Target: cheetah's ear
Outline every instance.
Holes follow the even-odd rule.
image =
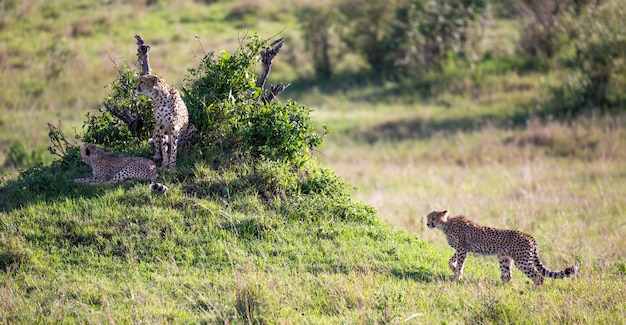
[[[449,215],[449,211],[447,210],[443,210],[439,212],[442,214],[442,218],[446,219]]]

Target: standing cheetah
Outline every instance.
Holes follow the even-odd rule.
[[[447,210],[434,211],[427,215],[427,227],[431,228],[437,228],[444,232],[450,246],[457,251],[449,261],[450,267],[458,279],[462,277],[464,263],[467,253],[472,252],[485,255],[498,255],[501,271],[501,278],[505,283],[511,280],[511,263],[513,260],[518,268],[538,285],[543,285],[543,277],[558,278],[563,278],[573,275],[578,271],[576,266],[569,267],[561,271],[552,271],[545,268],[538,257],[536,243],[533,237],[520,231],[499,229],[478,225],[462,216],[450,217]]]
[[[152,139],[155,146],[155,154],[152,159],[159,160],[163,157],[162,168],[172,170],[175,168],[178,143],[180,134],[187,129],[189,122],[189,117],[187,108],[178,90],[159,77],[151,74],[147,74],[139,77],[136,87],[136,92],[150,97],[154,103],[154,113],[156,125]]]
[[[81,160],[92,167],[92,178],[82,178],[74,179],[75,182],[80,183],[98,184],[99,183],[115,183],[130,179],[151,180],[151,190],[163,193],[168,190],[167,186],[157,182],[158,171],[156,165],[152,160],[141,157],[128,157],[105,151],[98,147],[92,144],[85,144],[80,151]]]

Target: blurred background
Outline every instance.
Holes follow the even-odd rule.
[[[242,37],[258,34],[261,39],[285,38],[285,44],[274,62],[269,83],[292,83],[280,99],[292,99],[312,108],[315,125],[331,129],[316,156],[355,186],[355,196],[376,207],[384,220],[428,239],[445,240],[425,229],[423,217],[432,209],[444,208],[494,226],[522,228],[554,239],[553,232],[566,231],[570,237],[553,255],[574,251],[600,251],[610,258],[623,257],[626,184],[625,114],[626,0],[527,0],[510,2],[503,0],[348,0],[140,1],[0,0],[0,173],[5,180],[17,177],[19,170],[54,160],[48,152],[48,122],[59,125],[67,135],[81,134],[86,115],[97,111],[108,92],[107,84],[114,80],[119,67],[136,65],[135,33],[143,36],[151,46],[150,59],[153,71],[178,87],[184,84],[188,68],[194,68],[206,53],[236,50]],[[593,234],[604,241],[581,243],[576,238]],[[589,216],[603,214],[607,224],[597,224]]]

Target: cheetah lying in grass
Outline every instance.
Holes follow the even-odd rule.
[[[81,160],[92,167],[92,177],[74,179],[75,182],[80,183],[98,184],[105,183],[111,184],[121,182],[129,179],[150,180],[151,182],[150,188],[155,191],[163,193],[167,191],[169,187],[157,182],[158,171],[156,165],[152,160],[141,157],[128,157],[105,151],[98,147],[92,144],[86,144],[81,148],[80,152]]]
[[[501,279],[505,282],[511,281],[511,262],[514,261],[516,266],[525,274],[534,281],[535,285],[542,285],[544,277],[555,278],[563,278],[573,275],[578,271],[576,266],[569,267],[561,271],[553,271],[546,269],[539,259],[537,252],[537,245],[533,237],[520,231],[499,229],[478,225],[462,216],[450,217],[447,210],[434,211],[427,215],[427,227],[431,228],[437,228],[444,232],[450,246],[457,251],[449,261],[449,266],[455,274],[457,279],[461,279],[465,259],[468,252],[472,252],[485,255],[498,255],[501,271]]]

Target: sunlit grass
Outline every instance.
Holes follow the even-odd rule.
[[[626,117],[588,115],[568,120],[540,116],[550,87],[561,84],[564,71],[515,73],[514,69],[491,74],[465,67],[460,77],[433,84],[429,96],[400,82],[351,80],[328,93],[321,82],[304,91],[284,92],[312,108],[315,125],[327,124],[331,131],[316,156],[357,188],[353,196],[376,208],[383,223],[338,221],[329,206],[337,202],[303,196],[267,203],[252,191],[205,198],[189,195],[185,184],[192,176],[204,186],[226,186],[236,173],[195,164],[187,176],[163,175],[171,191],[162,197],[151,194],[146,184],[82,187],[63,181],[57,194],[45,199],[31,198],[28,204],[0,213],[0,323],[263,323],[408,323],[623,323],[626,307],[621,297],[625,296],[626,166]],[[3,77],[0,81],[0,164],[12,144],[20,142],[33,150],[43,150],[48,144],[46,122],[60,123],[67,135],[80,130],[86,112],[95,110],[109,90],[103,87],[115,78],[115,65],[135,62],[134,33],[144,36],[150,44],[153,70],[179,86],[188,68],[194,67],[205,51],[234,50],[238,35],[259,31],[264,38],[280,33],[288,40],[272,74],[275,82],[287,82],[310,73],[291,11],[302,1],[269,2],[261,0],[207,5],[191,1],[160,2],[155,6],[113,2],[104,9],[87,1],[72,3],[33,1],[20,3],[21,17],[11,17],[0,32]],[[515,267],[511,284],[500,283],[497,258],[469,255],[463,279],[455,282],[446,262],[453,253],[441,232],[425,228],[424,218],[430,210],[444,208],[485,225],[520,230],[535,236],[544,265],[557,270],[575,263],[581,267],[577,276],[563,280],[548,280],[538,289]],[[497,30],[487,30],[484,47],[511,56],[516,32],[510,22],[496,22]],[[54,45],[71,53],[58,77],[47,76],[52,63],[63,57]],[[0,169],[5,176],[16,177],[16,169]],[[35,185],[49,188],[49,182]]]

